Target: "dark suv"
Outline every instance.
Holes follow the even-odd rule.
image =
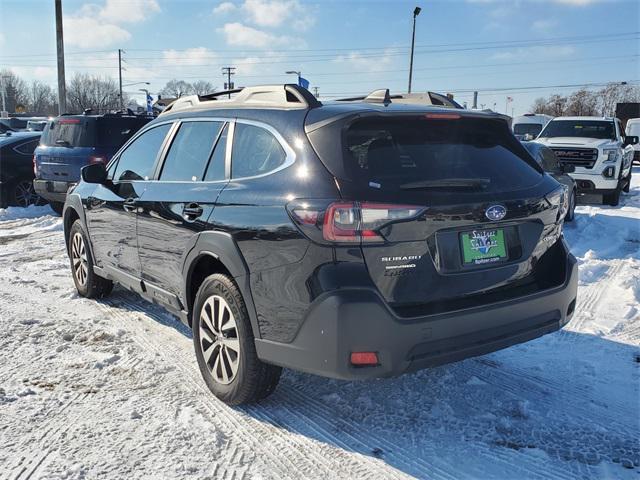
[[[558,330],[571,318],[576,304],[577,266],[563,239],[562,225],[567,203],[563,188],[543,171],[511,133],[505,121],[491,114],[405,103],[379,91],[361,100],[321,104],[306,90],[293,85],[242,88],[231,101],[216,95],[180,98],[128,142],[105,168],[101,163],[83,168],[82,181],[69,193],[64,211],[64,224],[74,281],[81,296],[100,297],[110,293],[114,281],[169,309],[192,328],[196,354],[202,375],[212,392],[227,403],[236,404],[263,399],[275,389],[283,366],[343,380],[386,377],[484,354]]]
[[[44,129],[40,144],[35,150],[34,163],[34,172],[36,177],[33,183],[36,192],[42,197],[48,200],[55,211],[61,213],[68,189],[80,180],[80,169],[87,164],[96,163],[107,163],[116,151],[143,126],[150,121],[150,118],[118,114],[106,114],[102,115],[64,115],[50,121]]]

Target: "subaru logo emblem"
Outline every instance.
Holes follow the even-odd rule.
[[[501,205],[493,205],[486,209],[485,215],[489,220],[494,221],[498,221],[502,219],[506,216],[507,211],[505,207]]]

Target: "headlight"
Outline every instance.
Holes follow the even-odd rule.
[[[602,154],[606,157],[605,162],[606,163],[613,163],[618,161],[620,155],[620,151],[617,149],[604,149]]]

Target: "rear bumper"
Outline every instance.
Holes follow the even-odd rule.
[[[293,342],[285,344],[256,338],[258,357],[267,362],[328,377],[350,380],[394,376],[407,372],[457,361],[470,357],[481,355],[534,339],[559,329],[569,321],[575,309],[578,277],[576,259],[566,250],[567,273],[564,285],[515,299],[460,311],[407,319],[396,317],[375,290],[350,288],[324,294],[313,303],[304,323]],[[349,361],[351,352],[377,352],[379,365],[368,367],[353,367]]]
[[[67,193],[70,188],[75,185],[75,182],[66,182],[35,179],[33,183],[36,193],[47,200],[51,201],[64,203],[66,198]]]

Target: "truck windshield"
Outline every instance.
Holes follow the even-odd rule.
[[[601,139],[616,139],[614,123],[610,121],[580,120],[557,120],[549,123],[539,136],[541,138],[566,137],[579,137]]]
[[[542,129],[542,124],[522,123],[519,124],[515,124],[513,128],[514,134],[518,135],[522,135],[529,134],[535,136],[539,134]]]

